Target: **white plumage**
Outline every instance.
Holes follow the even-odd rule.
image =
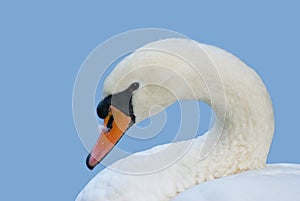
[[[244,172],[219,179],[213,180],[191,188],[172,199],[171,201],[242,201],[280,201],[284,200],[289,201],[300,201],[300,196],[298,196],[300,189],[300,164],[268,164],[266,168]]]
[[[215,47],[198,43],[194,41],[185,39],[168,39],[151,43],[136,51],[118,64],[105,81],[103,90],[104,96],[125,90],[132,82],[139,82],[141,86],[133,96],[133,110],[138,122],[148,117],[150,109],[157,105],[166,108],[177,100],[199,100],[210,104],[216,115],[216,121],[212,129],[202,136],[195,139],[158,146],[144,152],[132,155],[115,163],[111,167],[104,170],[91,180],[78,196],[76,201],[169,201],[179,193],[191,187],[206,181],[254,169],[264,168],[266,164],[266,159],[272,139],[274,130],[274,124],[272,104],[267,91],[259,76],[250,68],[236,57],[225,51]],[[236,177],[246,181],[248,176],[244,173]],[[268,172],[271,168],[266,168],[263,172]],[[299,170],[295,178],[299,180]],[[201,185],[199,185],[199,194],[201,194]],[[162,111],[157,109],[153,114]],[[127,174],[123,172],[129,172],[137,174]],[[263,176],[258,182],[263,181]],[[280,169],[280,165],[275,167]],[[113,169],[123,171],[118,172]],[[249,193],[253,192],[249,188]]]

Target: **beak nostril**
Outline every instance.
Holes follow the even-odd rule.
[[[106,127],[108,130],[108,131],[112,129],[114,118],[112,114],[109,118],[108,122],[107,123]]]

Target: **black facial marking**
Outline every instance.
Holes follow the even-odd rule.
[[[111,105],[111,101],[112,95],[110,95],[108,96],[101,101],[99,103],[97,107],[97,114],[99,118],[103,119],[108,115],[109,111],[109,106]]]
[[[137,83],[132,83],[127,89],[123,91],[112,95],[111,104],[120,110],[128,116],[129,116],[133,113],[132,108],[132,97],[133,93],[139,86],[139,84]]]
[[[97,109],[97,113],[99,117],[99,118],[103,119],[108,115],[109,111],[109,106],[112,105],[117,108],[125,114],[131,117],[133,124],[135,121],[135,116],[133,111],[132,100],[132,96],[134,91],[139,88],[139,84],[138,82],[134,82],[125,90],[121,92],[111,95],[110,95],[105,98],[98,104]]]

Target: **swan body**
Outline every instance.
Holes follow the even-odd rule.
[[[217,116],[212,128],[204,135],[193,139],[158,146],[117,161],[94,177],[78,195],[75,201],[169,201],[179,193],[191,187],[204,182],[250,170],[264,168],[272,139],[274,130],[274,120],[272,104],[265,86],[257,73],[236,57],[220,48],[185,39],[167,39],[151,43],[137,50],[118,64],[105,81],[103,89],[104,97],[125,90],[131,83],[138,82],[141,86],[132,96],[133,109],[137,122],[149,117],[149,111],[156,105],[162,106],[154,111],[152,115],[159,112],[173,103],[177,100],[197,100],[206,102],[211,106]]]
[[[204,183],[202,185],[198,185],[187,190],[177,196],[170,201],[216,201],[214,200],[223,201],[241,201],[239,200],[248,201],[277,201],[288,200],[299,201],[300,199],[298,195],[300,191],[300,164],[268,164],[266,168],[244,172]]]

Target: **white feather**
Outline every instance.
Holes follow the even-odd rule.
[[[137,81],[142,85],[133,96],[133,107],[137,122],[149,117],[149,110],[157,104],[165,108],[178,99],[200,100],[209,103],[216,114],[216,122],[211,130],[203,136],[190,140],[158,146],[146,151],[132,155],[115,163],[101,172],[87,184],[75,201],[167,201],[186,189],[206,181],[254,169],[264,168],[266,164],[266,159],[272,139],[274,130],[274,121],[272,104],[267,91],[259,76],[250,68],[236,57],[229,53],[216,47],[201,44],[191,40],[181,39],[169,39],[151,43],[138,50],[118,64],[106,80],[104,84],[104,95],[112,94],[126,89],[132,83]],[[125,171],[139,173],[139,174],[125,174]],[[115,171],[112,169],[123,170],[123,173]],[[222,137],[215,143],[220,133]],[[299,172],[297,172],[295,178],[299,178]],[[174,159],[174,155],[182,157]],[[261,171],[268,172],[270,168]],[[244,191],[251,193],[250,189]],[[176,200],[188,200],[179,198]],[[244,176],[240,175],[242,181]]]

